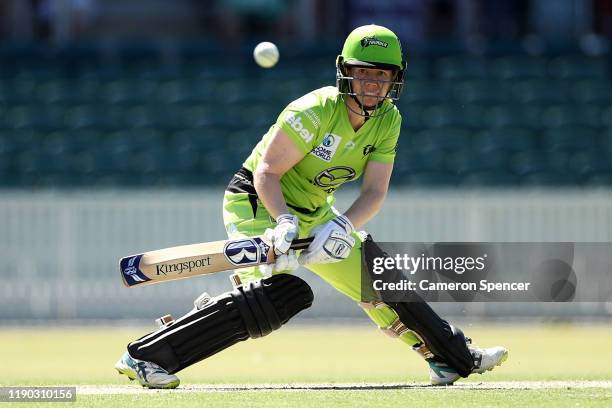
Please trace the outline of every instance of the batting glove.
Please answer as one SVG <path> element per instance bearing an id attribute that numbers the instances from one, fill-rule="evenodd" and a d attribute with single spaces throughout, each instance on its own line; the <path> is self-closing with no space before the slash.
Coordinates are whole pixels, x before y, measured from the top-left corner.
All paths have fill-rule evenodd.
<path id="1" fill-rule="evenodd" d="M 265 264 L 259 265 L 259 268 L 262 273 L 264 278 L 270 277 L 276 272 L 290 272 L 296 269 L 300 266 L 298 259 L 294 250 L 290 249 L 286 254 L 282 254 L 277 256 L 274 263 L 270 264 Z"/>
<path id="2" fill-rule="evenodd" d="M 299 263 L 303 265 L 339 262 L 347 258 L 355 244 L 355 239 L 350 235 L 355 230 L 350 220 L 344 214 L 339 216 L 324 224 L 316 227 L 311 231 L 310 235 L 315 237 L 307 249 L 302 252 L 299 257 Z"/>
<path id="3" fill-rule="evenodd" d="M 265 239 L 274 247 L 276 256 L 287 253 L 293 240 L 298 237 L 298 219 L 295 215 L 289 214 L 282 214 L 276 218 L 277 226 L 273 229 L 267 229 L 264 234 Z"/>

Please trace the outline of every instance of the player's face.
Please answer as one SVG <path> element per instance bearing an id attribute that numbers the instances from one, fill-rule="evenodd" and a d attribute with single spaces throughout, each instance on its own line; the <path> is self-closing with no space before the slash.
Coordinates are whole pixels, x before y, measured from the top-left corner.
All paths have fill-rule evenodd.
<path id="1" fill-rule="evenodd" d="M 369 107 L 377 105 L 387 94 L 392 86 L 391 82 L 394 76 L 394 71 L 376 68 L 355 67 L 351 67 L 348 74 L 353 77 L 352 84 L 353 92 L 356 94 L 362 105 Z"/>

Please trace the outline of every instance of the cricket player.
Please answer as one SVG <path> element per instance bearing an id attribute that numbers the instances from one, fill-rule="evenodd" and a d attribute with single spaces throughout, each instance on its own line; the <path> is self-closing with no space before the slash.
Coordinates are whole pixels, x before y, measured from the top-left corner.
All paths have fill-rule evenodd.
<path id="1" fill-rule="evenodd" d="M 197 299 L 190 313 L 129 344 L 128 350 L 116 365 L 118 371 L 150 388 L 175 388 L 179 383 L 176 372 L 240 341 L 265 335 L 278 328 L 298 312 L 310 306 L 314 297 L 307 283 L 290 273 L 301 264 L 339 291 L 357 302 L 380 329 L 410 346 L 428 362 L 431 384 L 448 385 L 473 373 L 483 373 L 506 360 L 508 353 L 504 347 L 478 348 L 460 330 L 439 317 L 425 302 L 405 303 L 363 302 L 361 294 L 361 273 L 367 266 L 362 260 L 363 254 L 382 252 L 370 235 L 356 230 L 375 216 L 382 206 L 390 181 L 402 119 L 394 102 L 400 98 L 406 65 L 398 37 L 386 27 L 367 25 L 355 29 L 347 38 L 337 63 L 337 87 L 328 86 L 315 90 L 289 104 L 257 145 L 230 182 L 223 200 L 224 223 L 230 239 L 265 235 L 278 254 L 274 264 L 239 269 L 234 276 L 235 290 L 213 298 L 206 296 Z M 334 208 L 334 192 L 343 185 L 361 178 L 361 193 L 347 211 L 342 214 Z M 289 248 L 292 240 L 309 236 L 314 238 L 310 246 L 299 254 Z M 245 247 L 245 264 L 250 250 Z"/>

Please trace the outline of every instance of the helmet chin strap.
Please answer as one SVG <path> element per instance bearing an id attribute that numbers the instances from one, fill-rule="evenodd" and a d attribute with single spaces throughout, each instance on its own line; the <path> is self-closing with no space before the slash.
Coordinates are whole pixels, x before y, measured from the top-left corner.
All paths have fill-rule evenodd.
<path id="1" fill-rule="evenodd" d="M 351 97 L 359 107 L 361 110 L 364 117 L 365 115 L 366 120 L 370 117 L 371 113 L 367 111 L 372 111 L 377 107 L 368 107 L 363 105 L 356 96 L 357 95 L 351 95 Z"/>
<path id="2" fill-rule="evenodd" d="M 350 110 L 357 114 L 364 116 L 366 121 L 370 118 L 372 114 L 377 108 L 381 107 L 384 102 L 384 98 L 381 102 L 373 106 L 366 106 L 362 104 L 356 96 L 357 95 L 351 94 L 350 96 L 356 103 L 360 108 L 363 113 L 359 113 L 354 111 L 349 107 Z"/>

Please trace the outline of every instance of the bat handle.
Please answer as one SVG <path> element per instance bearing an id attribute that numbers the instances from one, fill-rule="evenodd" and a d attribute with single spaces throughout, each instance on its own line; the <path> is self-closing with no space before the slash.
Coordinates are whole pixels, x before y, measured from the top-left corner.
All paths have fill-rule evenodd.
<path id="1" fill-rule="evenodd" d="M 307 237 L 309 238 L 297 239 L 293 240 L 290 247 L 291 249 L 298 250 L 306 249 L 314 239 L 313 237 Z"/>

